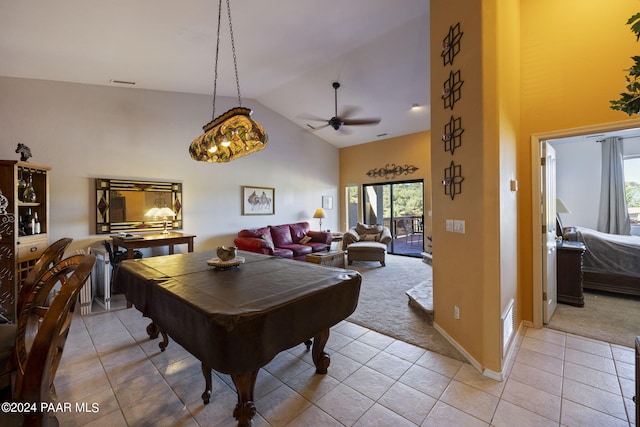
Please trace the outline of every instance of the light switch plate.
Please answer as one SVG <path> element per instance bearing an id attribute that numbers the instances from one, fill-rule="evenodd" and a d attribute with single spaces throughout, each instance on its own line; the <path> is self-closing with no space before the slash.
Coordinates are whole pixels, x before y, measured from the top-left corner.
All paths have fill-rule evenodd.
<path id="1" fill-rule="evenodd" d="M 465 233 L 465 221 L 463 220 L 454 220 L 453 223 L 453 228 L 454 232 L 459 233 Z"/>
<path id="2" fill-rule="evenodd" d="M 454 230 L 454 224 L 453 226 L 454 221 L 450 219 L 447 219 L 446 222 L 446 231 L 449 232 L 453 232 Z"/>

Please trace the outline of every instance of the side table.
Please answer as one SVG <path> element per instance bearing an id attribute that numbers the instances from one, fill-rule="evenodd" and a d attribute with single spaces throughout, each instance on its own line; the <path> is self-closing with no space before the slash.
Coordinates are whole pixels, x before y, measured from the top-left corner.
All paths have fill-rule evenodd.
<path id="1" fill-rule="evenodd" d="M 557 243 L 557 302 L 580 307 L 584 307 L 583 286 L 582 263 L 583 255 L 586 249 L 583 243 L 571 241 L 565 241 Z"/>
<path id="2" fill-rule="evenodd" d="M 332 234 L 332 241 L 329 250 L 341 250 L 341 249 L 344 233 L 335 232 L 333 233 Z"/>
<path id="3" fill-rule="evenodd" d="M 319 264 L 324 266 L 328 266 L 344 268 L 344 260 L 345 252 L 341 250 L 334 250 L 336 251 L 318 252 L 307 255 L 305 259 L 308 262 Z"/>

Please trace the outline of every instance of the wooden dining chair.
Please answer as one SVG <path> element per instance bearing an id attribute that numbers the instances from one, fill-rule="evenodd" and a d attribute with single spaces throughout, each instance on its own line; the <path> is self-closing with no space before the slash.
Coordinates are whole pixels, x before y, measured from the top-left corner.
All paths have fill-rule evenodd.
<path id="1" fill-rule="evenodd" d="M 118 268 L 121 262 L 127 259 L 127 252 L 120 250 L 114 251 L 109 241 L 105 240 L 102 243 L 105 248 L 108 254 L 110 263 L 112 268 L 110 278 L 110 288 L 111 292 L 115 292 L 116 290 L 114 287 L 114 279 Z M 142 252 L 138 250 L 134 250 L 133 255 L 134 259 L 139 259 L 143 258 Z"/>
<path id="2" fill-rule="evenodd" d="M 20 290 L 18 295 L 16 312 L 19 316 L 25 297 L 30 293 L 33 286 L 52 265 L 60 261 L 64 255 L 65 252 L 73 240 L 72 238 L 62 238 L 48 246 L 30 270 L 27 276 L 21 284 Z"/>
<path id="3" fill-rule="evenodd" d="M 35 404 L 36 412 L 26 412 L 17 417 L 12 413 L 7 421 L 1 418 L 4 414 L 0 413 L 0 425 L 46 426 L 57 425 L 54 413 L 40 412 L 41 402 L 55 402 L 55 391 L 53 383 L 68 334 L 72 318 L 72 313 L 82 287 L 90 274 L 96 259 L 94 255 L 81 254 L 71 256 L 60 261 L 44 273 L 34 285 L 31 292 L 27 295 L 18 318 L 14 352 L 15 371 L 11 393 L 11 401 Z M 50 305 L 47 305 L 51 291 L 56 293 Z"/>
<path id="4" fill-rule="evenodd" d="M 47 247 L 28 273 L 26 278 L 21 282 L 17 300 L 16 319 L 18 318 L 23 308 L 24 302 L 33 289 L 34 284 L 37 283 L 52 265 L 58 263 L 62 258 L 65 251 L 73 240 L 72 238 L 62 238 Z M 0 324 L 0 398 L 5 397 L 9 391 L 11 383 L 11 374 L 13 370 L 13 356 L 15 344 L 15 338 L 17 331 L 17 320 L 13 323 L 8 323 Z"/>

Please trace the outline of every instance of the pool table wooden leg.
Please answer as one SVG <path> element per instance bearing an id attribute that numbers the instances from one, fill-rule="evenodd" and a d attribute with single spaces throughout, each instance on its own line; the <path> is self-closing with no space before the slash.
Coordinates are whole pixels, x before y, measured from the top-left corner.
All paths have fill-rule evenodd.
<path id="1" fill-rule="evenodd" d="M 236 388 L 238 396 L 238 402 L 233 412 L 233 416 L 238 422 L 238 427 L 248 427 L 252 426 L 252 419 L 256 413 L 256 409 L 254 403 L 254 389 L 259 368 L 255 370 L 244 374 L 232 374 L 231 377 Z"/>
<path id="2" fill-rule="evenodd" d="M 329 337 L 330 330 L 327 328 L 316 335 L 313 340 L 313 344 L 312 355 L 313 361 L 316 367 L 316 373 L 321 374 L 326 374 L 330 363 L 330 358 L 328 354 L 324 352 L 324 349 Z"/>
<path id="3" fill-rule="evenodd" d="M 202 361 L 201 366 L 202 372 L 205 379 L 205 390 L 202 394 L 201 397 L 205 405 L 209 403 L 212 392 L 212 370 Z"/>

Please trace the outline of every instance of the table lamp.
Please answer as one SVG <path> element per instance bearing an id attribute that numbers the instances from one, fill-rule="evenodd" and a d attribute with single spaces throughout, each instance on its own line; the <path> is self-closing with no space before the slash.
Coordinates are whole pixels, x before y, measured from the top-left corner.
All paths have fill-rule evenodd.
<path id="1" fill-rule="evenodd" d="M 559 237 L 563 235 L 563 225 L 560 216 L 561 213 L 571 213 L 571 212 L 565 204 L 560 198 L 556 198 L 556 233 Z"/>
<path id="2" fill-rule="evenodd" d="M 177 215 L 170 208 L 166 207 L 161 208 L 153 207 L 144 216 L 162 217 L 164 222 L 164 228 L 162 234 L 168 234 L 169 232 L 167 228 L 168 217 L 174 217 Z"/>
<path id="3" fill-rule="evenodd" d="M 317 208 L 313 216 L 313 218 L 317 218 L 319 219 L 319 223 L 320 231 L 322 231 L 322 218 L 326 218 L 326 216 L 325 212 L 323 208 Z"/>

